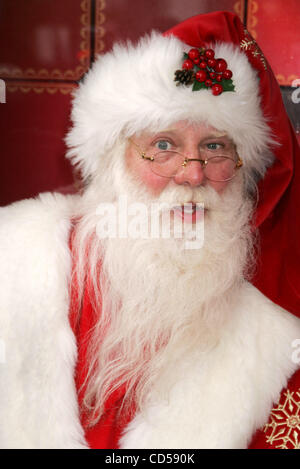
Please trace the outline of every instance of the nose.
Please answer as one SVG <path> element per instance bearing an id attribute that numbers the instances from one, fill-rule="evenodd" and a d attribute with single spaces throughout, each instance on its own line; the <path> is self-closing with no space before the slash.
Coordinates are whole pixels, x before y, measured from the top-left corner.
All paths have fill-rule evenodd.
<path id="1" fill-rule="evenodd" d="M 188 161 L 186 166 L 181 166 L 174 177 L 174 183 L 181 185 L 188 185 L 192 187 L 196 187 L 202 185 L 205 181 L 205 175 L 200 161 L 194 161 Z"/>

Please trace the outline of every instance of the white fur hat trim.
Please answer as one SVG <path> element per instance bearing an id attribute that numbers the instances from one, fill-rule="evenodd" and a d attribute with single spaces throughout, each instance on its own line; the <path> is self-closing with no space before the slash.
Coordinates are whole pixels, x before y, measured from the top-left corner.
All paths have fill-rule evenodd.
<path id="1" fill-rule="evenodd" d="M 99 160 L 114 144 L 120 136 L 127 137 L 144 130 L 157 131 L 181 120 L 203 122 L 228 133 L 235 143 L 247 169 L 262 175 L 270 160 L 269 147 L 271 143 L 270 130 L 263 115 L 260 104 L 258 77 L 244 53 L 235 45 L 223 43 L 213 45 L 216 58 L 224 58 L 233 74 L 234 92 L 225 92 L 215 97 L 210 90 L 204 89 L 192 92 L 192 86 L 176 86 L 173 73 L 182 66 L 183 54 L 191 48 L 173 36 L 165 37 L 155 31 L 149 36 L 143 37 L 136 46 L 129 44 L 116 44 L 112 51 L 98 58 L 75 93 L 72 112 L 73 127 L 68 134 L 66 140 L 69 150 L 67 155 L 81 171 L 84 179 L 92 177 L 96 172 Z"/>

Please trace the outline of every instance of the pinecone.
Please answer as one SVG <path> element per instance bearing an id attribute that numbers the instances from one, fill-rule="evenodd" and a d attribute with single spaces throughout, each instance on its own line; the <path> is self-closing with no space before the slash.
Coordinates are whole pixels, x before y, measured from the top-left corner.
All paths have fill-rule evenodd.
<path id="1" fill-rule="evenodd" d="M 176 70 L 175 73 L 174 81 L 178 81 L 177 86 L 181 84 L 188 85 L 193 83 L 195 78 L 195 74 L 194 74 L 193 70 L 189 70 L 186 69 L 182 70 Z"/>

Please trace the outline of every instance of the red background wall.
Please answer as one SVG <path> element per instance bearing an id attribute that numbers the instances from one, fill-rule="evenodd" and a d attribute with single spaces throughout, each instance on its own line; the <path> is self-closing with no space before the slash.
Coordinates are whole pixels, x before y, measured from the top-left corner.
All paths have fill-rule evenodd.
<path id="1" fill-rule="evenodd" d="M 74 179 L 70 165 L 64 157 L 65 151 L 64 136 L 70 125 L 69 117 L 72 91 L 98 54 L 110 49 L 114 41 L 121 39 L 136 39 L 153 28 L 163 31 L 192 15 L 217 10 L 226 10 L 236 12 L 244 22 L 251 34 L 256 38 L 278 79 L 295 125 L 300 121 L 298 107 L 291 100 L 293 80 L 300 79 L 300 64 L 299 37 L 300 25 L 298 0 L 278 0 L 274 1 L 252 0 L 138 0 L 0 0 L 0 77 L 6 84 L 5 103 L 0 103 L 0 205 L 36 195 L 41 191 L 58 190 L 69 191 Z"/>

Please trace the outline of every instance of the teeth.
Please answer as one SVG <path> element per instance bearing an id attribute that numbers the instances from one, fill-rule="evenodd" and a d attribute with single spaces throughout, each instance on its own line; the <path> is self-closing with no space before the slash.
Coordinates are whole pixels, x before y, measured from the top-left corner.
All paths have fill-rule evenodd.
<path id="1" fill-rule="evenodd" d="M 196 211 L 196 207 L 189 208 L 187 207 L 183 207 L 184 213 L 188 214 L 193 213 Z"/>
<path id="2" fill-rule="evenodd" d="M 183 204 L 173 206 L 171 210 L 175 210 L 183 212 L 186 214 L 192 214 L 196 212 L 197 211 L 203 210 L 202 204 L 201 206 L 197 205 L 197 203 L 188 202 Z"/>
<path id="3" fill-rule="evenodd" d="M 182 205 L 174 206 L 173 209 L 175 210 L 184 211 L 185 214 L 193 214 L 199 208 L 194 204 L 184 204 Z"/>

